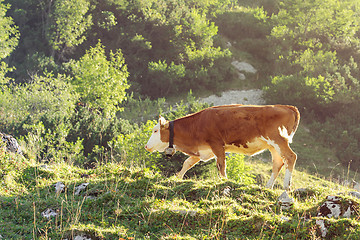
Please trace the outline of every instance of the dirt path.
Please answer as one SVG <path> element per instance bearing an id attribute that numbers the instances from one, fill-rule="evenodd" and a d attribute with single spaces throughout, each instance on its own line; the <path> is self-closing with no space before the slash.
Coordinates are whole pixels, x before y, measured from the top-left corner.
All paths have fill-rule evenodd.
<path id="1" fill-rule="evenodd" d="M 263 94 L 262 90 L 256 89 L 253 89 L 249 90 L 232 90 L 224 92 L 223 92 L 221 96 L 212 95 L 208 97 L 200 99 L 201 102 L 206 102 L 215 106 L 221 105 L 232 104 L 252 104 L 256 105 L 261 104 L 265 104 L 265 102 L 261 95 Z"/>

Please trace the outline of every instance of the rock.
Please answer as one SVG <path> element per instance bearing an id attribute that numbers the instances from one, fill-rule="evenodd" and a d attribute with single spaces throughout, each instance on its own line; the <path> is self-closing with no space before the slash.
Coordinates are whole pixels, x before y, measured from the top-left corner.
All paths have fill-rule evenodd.
<path id="1" fill-rule="evenodd" d="M 39 168 L 44 170 L 51 171 L 52 170 L 48 165 L 44 164 L 42 165 L 40 165 Z"/>
<path id="2" fill-rule="evenodd" d="M 83 183 L 79 185 L 80 186 L 75 187 L 75 195 L 79 195 L 81 191 L 86 189 L 89 183 Z"/>
<path id="3" fill-rule="evenodd" d="M 293 198 L 290 198 L 287 192 L 288 191 L 284 191 L 279 197 L 278 200 L 281 209 L 284 210 L 290 209 L 294 202 Z"/>
<path id="4" fill-rule="evenodd" d="M 228 186 L 224 188 L 223 193 L 224 196 L 229 197 L 231 194 L 231 190 L 232 190 L 230 186 Z"/>
<path id="5" fill-rule="evenodd" d="M 358 192 L 352 191 L 347 194 L 355 197 L 359 199 L 360 199 L 360 192 Z"/>
<path id="6" fill-rule="evenodd" d="M 354 189 L 360 192 L 360 183 L 359 183 L 355 181 L 354 182 Z"/>
<path id="7" fill-rule="evenodd" d="M 319 208 L 318 212 L 317 217 L 336 218 L 343 217 L 348 218 L 352 217 L 351 216 L 355 211 L 355 203 L 350 200 L 346 201 L 344 201 L 341 197 L 337 196 L 327 196 L 326 200 Z M 328 225 L 330 224 L 325 223 L 324 219 L 319 219 L 315 221 L 317 222 L 316 223 L 319 227 L 322 237 L 326 237 L 328 230 Z"/>
<path id="8" fill-rule="evenodd" d="M 6 150 L 12 152 L 17 153 L 21 155 L 23 154 L 20 146 L 15 138 L 10 135 L 6 134 L 0 132 L 0 137 L 5 144 L 6 146 Z"/>
<path id="9" fill-rule="evenodd" d="M 173 212 L 176 212 L 181 213 L 179 214 L 186 216 L 184 215 L 189 215 L 193 217 L 194 216 L 197 214 L 197 211 L 191 210 L 173 210 Z"/>
<path id="10" fill-rule="evenodd" d="M 87 200 L 94 200 L 97 198 L 95 196 L 89 195 L 84 198 Z"/>
<path id="11" fill-rule="evenodd" d="M 286 221 L 284 222 L 289 222 L 291 219 L 290 218 L 285 216 L 281 216 L 281 220 Z"/>
<path id="12" fill-rule="evenodd" d="M 52 209 L 49 208 L 47 209 L 41 213 L 42 216 L 48 219 L 50 219 L 50 217 L 53 217 L 58 215 L 58 213 Z"/>
<path id="13" fill-rule="evenodd" d="M 257 71 L 251 64 L 244 62 L 234 61 L 231 63 L 238 71 L 243 72 L 252 73 L 256 73 Z"/>
<path id="14" fill-rule="evenodd" d="M 91 240 L 91 238 L 86 237 L 88 236 L 82 235 L 79 235 L 75 236 L 74 240 Z"/>
<path id="15" fill-rule="evenodd" d="M 246 78 L 245 74 L 241 73 L 242 72 L 238 72 L 238 78 L 241 80 L 245 80 Z"/>
<path id="16" fill-rule="evenodd" d="M 58 182 L 52 186 L 56 187 L 55 188 L 56 194 L 58 194 L 64 191 L 65 187 L 65 183 L 64 185 L 62 182 Z"/>

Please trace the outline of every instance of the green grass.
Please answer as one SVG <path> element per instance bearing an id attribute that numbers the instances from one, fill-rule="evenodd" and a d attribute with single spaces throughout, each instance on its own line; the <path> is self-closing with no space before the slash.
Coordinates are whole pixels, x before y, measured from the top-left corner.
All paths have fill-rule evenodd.
<path id="1" fill-rule="evenodd" d="M 293 196 L 295 200 L 294 208 L 283 212 L 277 202 L 277 198 L 283 191 L 277 187 L 273 190 L 265 188 L 262 183 L 246 185 L 230 180 L 222 180 L 215 176 L 202 179 L 179 180 L 174 177 L 166 178 L 155 172 L 145 169 L 128 169 L 114 163 L 110 163 L 91 170 L 82 169 L 64 164 L 50 164 L 47 170 L 23 159 L 23 166 L 11 180 L 17 184 L 8 184 L 7 176 L 2 176 L 2 185 L 0 200 L 0 233 L 4 239 L 70 239 L 79 234 L 85 234 L 93 239 L 241 239 L 312 239 L 319 236 L 315 222 L 316 210 L 327 195 L 349 191 L 344 187 L 300 171 L 295 172 L 293 180 L 296 187 L 307 187 L 311 189 L 312 194 L 303 196 Z M 355 239 L 360 236 L 359 213 L 351 219 L 331 219 L 332 225 L 329 235 L 336 239 Z M 259 161 L 249 161 L 249 166 L 264 179 L 269 178 L 270 164 Z M 61 180 L 66 186 L 65 192 L 56 195 L 53 184 Z M 49 208 L 56 210 L 58 215 L 49 219 L 44 218 L 40 213 Z M 74 194 L 74 188 L 84 182 L 89 182 L 87 190 L 79 195 Z M 94 199 L 86 198 L 93 195 Z"/>

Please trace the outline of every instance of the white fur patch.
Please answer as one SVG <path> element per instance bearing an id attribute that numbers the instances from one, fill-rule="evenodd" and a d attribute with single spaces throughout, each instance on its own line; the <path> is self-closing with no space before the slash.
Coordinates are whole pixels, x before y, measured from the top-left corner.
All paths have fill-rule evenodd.
<path id="1" fill-rule="evenodd" d="M 266 185 L 267 188 L 273 188 L 274 183 L 275 179 L 274 174 L 273 172 L 267 184 Z"/>
<path id="2" fill-rule="evenodd" d="M 145 147 L 146 149 L 147 150 L 151 152 L 156 151 L 163 152 L 166 148 L 168 146 L 168 142 L 163 142 L 161 141 L 160 132 L 160 123 L 158 123 L 158 124 L 154 126 L 152 135 L 150 137 Z"/>
<path id="3" fill-rule="evenodd" d="M 292 174 L 290 170 L 288 169 L 286 169 L 284 179 L 284 189 L 288 189 L 290 187 Z"/>
<path id="4" fill-rule="evenodd" d="M 283 137 L 288 140 L 289 143 L 292 143 L 293 135 L 294 137 L 295 132 L 293 132 L 289 135 L 287 130 L 286 127 L 282 126 L 283 127 L 279 127 L 278 130 L 279 130 L 279 134 Z"/>

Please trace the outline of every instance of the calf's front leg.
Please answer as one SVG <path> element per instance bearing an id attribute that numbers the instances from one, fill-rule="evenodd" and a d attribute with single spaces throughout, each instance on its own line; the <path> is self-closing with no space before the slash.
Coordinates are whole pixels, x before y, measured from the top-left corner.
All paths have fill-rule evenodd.
<path id="1" fill-rule="evenodd" d="M 217 167 L 219 171 L 220 175 L 220 177 L 225 178 L 227 178 L 226 169 L 226 159 L 224 146 L 218 145 L 211 145 L 211 148 L 213 152 L 216 157 Z"/>
<path id="2" fill-rule="evenodd" d="M 191 156 L 185 160 L 183 164 L 183 166 L 180 172 L 178 174 L 177 172 L 177 177 L 181 179 L 184 177 L 185 173 L 197 163 L 200 161 L 200 158 L 198 157 Z"/>

